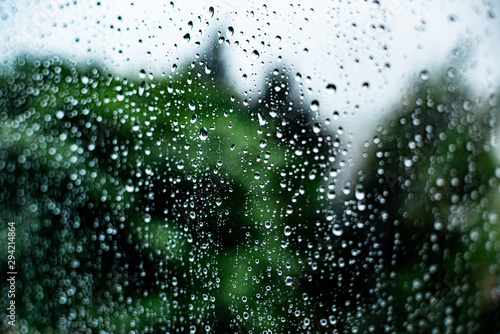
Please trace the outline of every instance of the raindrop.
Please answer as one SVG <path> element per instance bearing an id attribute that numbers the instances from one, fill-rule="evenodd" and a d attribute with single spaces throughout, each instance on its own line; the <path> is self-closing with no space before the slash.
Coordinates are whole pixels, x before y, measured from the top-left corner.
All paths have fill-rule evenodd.
<path id="1" fill-rule="evenodd" d="M 321 127 L 319 123 L 315 123 L 313 126 L 313 129 L 314 133 L 319 133 L 321 131 Z"/>
<path id="2" fill-rule="evenodd" d="M 255 49 L 252 53 L 252 55 L 254 59 L 258 59 L 260 56 L 259 52 L 256 50 Z"/>
<path id="3" fill-rule="evenodd" d="M 192 112 L 193 111 L 196 109 L 195 102 L 191 100 L 189 103 L 189 108 Z"/>
<path id="4" fill-rule="evenodd" d="M 183 37 L 183 39 L 184 43 L 188 43 L 190 41 L 191 37 L 189 33 L 186 33 Z"/>
<path id="5" fill-rule="evenodd" d="M 318 111 L 319 109 L 319 102 L 316 100 L 315 100 L 311 102 L 310 109 L 313 111 Z"/>
<path id="6" fill-rule="evenodd" d="M 203 126 L 200 130 L 200 133 L 199 138 L 204 141 L 205 140 L 208 138 L 208 132 L 206 128 L 204 127 Z"/>
<path id="7" fill-rule="evenodd" d="M 180 170 L 184 169 L 185 165 L 184 160 L 183 159 L 179 160 L 179 161 L 177 165 L 177 168 Z"/>
<path id="8" fill-rule="evenodd" d="M 267 141 L 266 139 L 262 139 L 260 142 L 260 147 L 263 148 L 267 146 Z"/>
<path id="9" fill-rule="evenodd" d="M 234 28 L 231 26 L 230 25 L 227 29 L 227 33 L 226 34 L 228 38 L 232 37 L 234 34 Z"/>
<path id="10" fill-rule="evenodd" d="M 356 199 L 361 200 L 363 200 L 365 197 L 364 189 L 362 185 L 358 184 L 360 185 L 356 185 L 355 190 L 355 195 Z"/>
<path id="11" fill-rule="evenodd" d="M 331 94 L 335 94 L 337 90 L 337 88 L 335 84 L 329 83 L 326 87 L 328 93 Z"/>
<path id="12" fill-rule="evenodd" d="M 428 70 L 422 70 L 419 75 L 420 79 L 424 81 L 427 81 L 429 79 L 430 75 Z"/>
<path id="13" fill-rule="evenodd" d="M 336 236 L 342 236 L 343 232 L 343 230 L 340 226 L 339 224 L 334 224 L 333 228 L 332 229 L 333 234 Z"/>
<path id="14" fill-rule="evenodd" d="M 259 125 L 263 126 L 267 124 L 267 123 L 261 115 L 259 112 L 258 115 Z"/>

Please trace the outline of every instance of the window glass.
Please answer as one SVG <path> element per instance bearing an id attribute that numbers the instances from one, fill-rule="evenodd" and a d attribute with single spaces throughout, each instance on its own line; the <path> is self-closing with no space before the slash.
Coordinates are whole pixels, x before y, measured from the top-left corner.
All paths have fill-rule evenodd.
<path id="1" fill-rule="evenodd" d="M 0 1 L 0 62 L 0 258 L 3 332 L 14 333 L 487 333 L 500 332 L 500 173 L 498 140 L 499 42 L 498 3 L 468 1 L 415 2 L 403 0 L 351 2 L 341 1 L 244 2 L 236 0 L 172 2 L 74 1 Z"/>

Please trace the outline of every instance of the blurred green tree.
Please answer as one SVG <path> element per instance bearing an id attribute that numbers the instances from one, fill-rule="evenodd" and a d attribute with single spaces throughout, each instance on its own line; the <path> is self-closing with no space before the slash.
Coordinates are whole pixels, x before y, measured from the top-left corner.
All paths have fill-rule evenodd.
<path id="1" fill-rule="evenodd" d="M 500 283 L 499 269 L 498 236 L 499 169 L 496 148 L 491 144 L 498 130 L 497 96 L 475 99 L 458 72 L 459 65 L 453 65 L 431 77 L 425 70 L 403 97 L 401 103 L 389 114 L 386 122 L 377 127 L 377 133 L 370 142 L 366 142 L 366 163 L 360 172 L 356 192 L 350 202 L 354 220 L 364 226 L 357 238 L 371 241 L 364 244 L 364 252 L 374 254 L 374 262 L 379 264 L 377 280 L 366 280 L 377 285 L 368 284 L 372 297 L 366 305 L 378 305 L 363 322 L 361 328 L 368 329 L 370 325 L 379 323 L 377 333 L 385 329 L 395 333 L 448 332 L 485 333 L 500 331 L 498 287 Z"/>
<path id="2" fill-rule="evenodd" d="M 45 58 L 19 57 L 12 66 L 3 66 L 0 81 L 0 217 L 5 238 L 8 220 L 17 222 L 18 324 L 30 332 L 127 332 L 250 331 L 293 331 L 299 321 L 292 318 L 290 306 L 303 298 L 295 281 L 300 280 L 302 267 L 295 254 L 298 248 L 289 245 L 285 230 L 308 229 L 317 220 L 320 197 L 317 192 L 325 162 L 314 159 L 320 141 L 329 150 L 325 132 L 314 130 L 306 115 L 289 130 L 280 116 L 256 108 L 247 109 L 227 82 L 212 53 L 208 52 L 202 60 L 187 64 L 186 70 L 155 76 L 143 70 L 126 78 L 103 70 L 99 66 L 81 67 L 57 57 Z M 270 106 L 282 103 L 281 98 L 270 94 L 274 89 L 271 83 L 264 99 Z M 298 113 L 297 106 L 290 103 L 286 114 Z M 290 141 L 296 131 L 301 137 Z M 0 268 L 7 268 L 3 256 Z"/>

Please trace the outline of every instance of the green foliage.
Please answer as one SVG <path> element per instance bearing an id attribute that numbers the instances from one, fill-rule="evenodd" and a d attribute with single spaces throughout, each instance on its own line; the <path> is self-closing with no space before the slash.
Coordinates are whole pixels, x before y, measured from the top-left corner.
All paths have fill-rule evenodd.
<path id="1" fill-rule="evenodd" d="M 266 89 L 256 102 L 244 99 L 227 83 L 215 52 L 175 73 L 152 76 L 143 70 L 126 78 L 103 70 L 98 66 L 77 66 L 57 57 L 40 59 L 20 57 L 0 74 L 0 237 L 6 240 L 8 220 L 16 222 L 17 303 L 18 327 L 32 333 L 105 332 L 172 333 L 199 332 L 278 333 L 315 332 L 450 332 L 481 332 L 500 327 L 496 318 L 499 311 L 494 289 L 498 286 L 498 167 L 489 141 L 496 126 L 495 101 L 471 100 L 465 87 L 447 73 L 432 81 L 417 82 L 367 147 L 367 159 L 349 195 L 337 196 L 339 135 L 330 135 L 321 128 L 319 118 L 291 97 L 293 91 L 286 70 L 268 75 Z M 0 260 L 0 270 L 8 271 L 5 253 Z M 4 282 L 2 296 L 6 296 L 8 287 Z"/>
<path id="2" fill-rule="evenodd" d="M 361 202 L 366 211 L 357 210 L 360 219 L 368 221 L 377 231 L 382 247 L 378 257 L 384 265 L 385 277 L 391 277 L 382 289 L 393 302 L 395 310 L 388 314 L 379 314 L 393 319 L 393 328 L 398 332 L 450 332 L 454 327 L 469 333 L 483 333 L 499 327 L 497 317 L 499 310 L 494 290 L 500 278 L 498 265 L 498 226 L 496 221 L 498 213 L 498 163 L 490 141 L 497 130 L 497 110 L 494 98 L 473 100 L 453 67 L 449 67 L 446 72 L 429 81 L 418 81 L 403 98 L 400 110 L 391 115 L 386 124 L 378 127 L 376 135 L 371 143 L 370 155 L 359 181 L 366 189 L 366 198 Z"/>
<path id="3" fill-rule="evenodd" d="M 296 325 L 289 318 L 289 306 L 301 297 L 297 288 L 286 284 L 287 277 L 299 278 L 301 271 L 294 248 L 281 246 L 286 224 L 294 229 L 314 224 L 319 197 L 315 191 L 322 180 L 303 177 L 323 169 L 313 158 L 312 146 L 317 147 L 318 136 L 305 121 L 301 135 L 315 140 L 290 143 L 286 124 L 261 111 L 260 115 L 242 106 L 236 93 L 227 88 L 221 77 L 208 74 L 205 66 L 193 63 L 186 71 L 154 78 L 143 73 L 126 78 L 104 72 L 97 67 L 76 67 L 58 58 L 39 59 L 18 58 L 14 68 L 4 68 L 0 87 L 1 143 L 1 222 L 15 221 L 18 227 L 18 262 L 20 266 L 18 308 L 19 323 L 31 332 L 82 332 L 100 329 L 111 332 L 148 331 L 196 331 L 264 330 L 283 331 Z"/>

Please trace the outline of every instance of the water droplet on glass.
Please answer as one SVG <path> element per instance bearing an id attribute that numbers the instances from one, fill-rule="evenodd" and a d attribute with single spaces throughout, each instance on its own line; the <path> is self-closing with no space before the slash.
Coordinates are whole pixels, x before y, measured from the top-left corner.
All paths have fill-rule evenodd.
<path id="1" fill-rule="evenodd" d="M 331 83 L 326 86 L 327 91 L 329 94 L 333 94 L 336 93 L 337 89 L 336 85 Z"/>
<path id="2" fill-rule="evenodd" d="M 259 112 L 258 115 L 259 125 L 263 126 L 266 125 L 267 122 L 264 119 Z"/>
<path id="3" fill-rule="evenodd" d="M 267 146 L 267 142 L 266 139 L 262 139 L 260 143 L 260 147 L 263 148 Z"/>
<path id="4" fill-rule="evenodd" d="M 321 131 L 321 127 L 319 123 L 315 123 L 313 126 L 313 129 L 314 133 L 319 133 Z"/>
<path id="5" fill-rule="evenodd" d="M 230 25 L 227 29 L 227 33 L 226 34 L 228 38 L 232 37 L 234 34 L 234 28 L 231 26 Z"/>
<path id="6" fill-rule="evenodd" d="M 184 161 L 182 158 L 177 164 L 177 168 L 180 170 L 184 169 L 185 165 Z"/>
<path id="7" fill-rule="evenodd" d="M 186 33 L 183 37 L 183 39 L 184 43 L 188 43 L 190 41 L 191 37 L 189 33 Z"/>
<path id="8" fill-rule="evenodd" d="M 260 56 L 259 52 L 256 50 L 255 49 L 252 53 L 252 55 L 254 59 L 258 59 Z"/>
<path id="9" fill-rule="evenodd" d="M 421 71 L 419 76 L 421 80 L 426 81 L 428 80 L 430 75 L 428 70 L 425 70 Z"/>
<path id="10" fill-rule="evenodd" d="M 206 140 L 208 136 L 208 132 L 206 128 L 204 127 L 203 126 L 200 130 L 200 133 L 199 138 L 202 140 Z"/>
<path id="11" fill-rule="evenodd" d="M 336 236 L 341 236 L 343 234 L 343 230 L 339 224 L 334 224 L 334 225 L 332 229 L 333 234 Z"/>
<path id="12" fill-rule="evenodd" d="M 311 102 L 310 109 L 313 111 L 318 111 L 319 109 L 319 102 L 316 100 L 315 100 Z"/>
<path id="13" fill-rule="evenodd" d="M 196 109 L 195 102 L 191 100 L 189 103 L 189 108 L 192 112 L 193 111 Z"/>
<path id="14" fill-rule="evenodd" d="M 363 200 L 365 197 L 364 189 L 362 185 L 356 185 L 355 190 L 355 195 L 356 199 L 361 200 Z"/>

